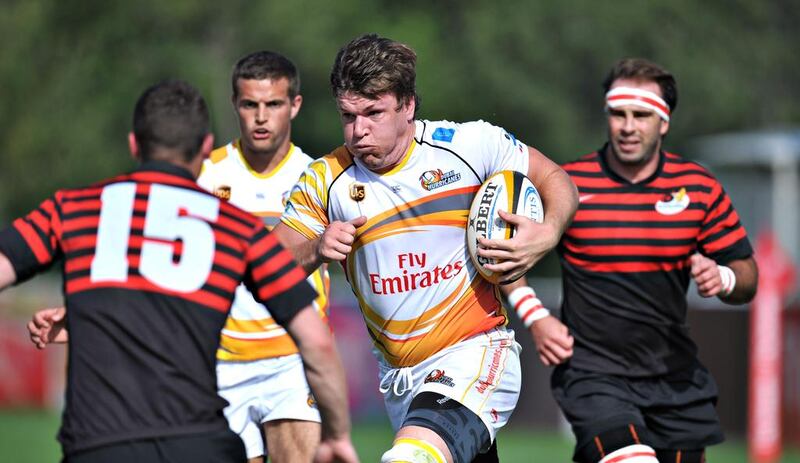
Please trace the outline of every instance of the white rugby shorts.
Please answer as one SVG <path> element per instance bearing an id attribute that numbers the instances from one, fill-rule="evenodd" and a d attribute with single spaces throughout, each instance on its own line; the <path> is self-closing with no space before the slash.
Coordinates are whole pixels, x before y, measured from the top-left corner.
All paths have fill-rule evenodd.
<path id="1" fill-rule="evenodd" d="M 481 418 L 493 441 L 497 431 L 507 423 L 518 401 L 521 385 L 520 346 L 515 340 L 513 331 L 500 327 L 468 338 L 435 354 L 430 358 L 412 367 L 394 368 L 379 360 L 380 387 L 392 426 L 397 431 L 402 425 L 412 400 L 417 394 L 427 391 L 438 393 L 457 401 L 468 408 Z"/>
<path id="2" fill-rule="evenodd" d="M 295 354 L 275 358 L 241 362 L 218 361 L 217 368 L 218 392 L 230 404 L 223 410 L 231 429 L 241 437 L 245 445 L 248 459 L 257 457 L 265 454 L 264 444 L 261 429 L 263 423 L 280 419 L 290 419 L 306 421 L 320 422 L 320 416 L 315 402 L 307 384 L 299 354 Z"/>

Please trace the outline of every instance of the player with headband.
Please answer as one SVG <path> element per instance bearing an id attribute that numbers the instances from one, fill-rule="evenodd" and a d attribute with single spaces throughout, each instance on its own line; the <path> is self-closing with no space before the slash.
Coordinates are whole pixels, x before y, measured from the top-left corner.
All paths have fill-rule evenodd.
<path id="1" fill-rule="evenodd" d="M 620 86 L 609 90 L 606 94 L 606 108 L 617 108 L 628 105 L 640 106 L 640 107 L 651 110 L 667 123 L 670 119 L 670 106 L 658 95 L 652 91 L 640 88 L 624 87 Z"/>
<path id="2" fill-rule="evenodd" d="M 564 166 L 579 191 L 579 210 L 557 246 L 561 262 L 564 294 L 561 317 L 574 341 L 571 358 L 554 369 L 551 383 L 555 397 L 571 425 L 576 438 L 574 461 L 610 463 L 704 462 L 705 447 L 721 442 L 723 436 L 716 411 L 717 387 L 709 371 L 697 359 L 697 347 L 688 335 L 686 293 L 692 279 L 702 297 L 717 297 L 726 304 L 746 304 L 756 295 L 757 271 L 748 237 L 732 204 L 719 182 L 703 167 L 662 148 L 678 98 L 674 76 L 659 66 L 644 59 L 623 59 L 614 66 L 604 83 L 608 142 L 600 149 Z M 530 325 L 537 347 L 555 336 L 564 336 L 561 326 L 541 320 Z"/>

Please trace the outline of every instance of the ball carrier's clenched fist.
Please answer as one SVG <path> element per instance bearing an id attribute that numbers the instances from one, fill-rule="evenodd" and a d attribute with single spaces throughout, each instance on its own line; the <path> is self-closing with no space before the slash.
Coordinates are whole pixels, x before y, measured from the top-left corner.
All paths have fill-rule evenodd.
<path id="1" fill-rule="evenodd" d="M 334 221 L 328 226 L 318 242 L 318 252 L 324 262 L 337 261 L 345 260 L 352 249 L 352 245 L 354 241 L 357 228 L 365 224 L 367 220 L 366 216 L 361 216 L 346 222 L 338 221 Z"/>

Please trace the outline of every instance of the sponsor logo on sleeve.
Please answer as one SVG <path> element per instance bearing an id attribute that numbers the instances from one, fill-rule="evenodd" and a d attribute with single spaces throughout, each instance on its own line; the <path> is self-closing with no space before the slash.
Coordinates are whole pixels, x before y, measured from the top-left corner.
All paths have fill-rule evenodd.
<path id="1" fill-rule="evenodd" d="M 514 135 L 506 131 L 504 131 L 504 138 L 505 138 L 510 141 L 516 146 L 517 150 L 521 153 L 524 151 L 523 148 L 523 144 L 516 139 Z"/>
<path id="2" fill-rule="evenodd" d="M 660 214 L 669 216 L 671 215 L 675 215 L 685 210 L 689 205 L 691 201 L 685 187 L 679 190 L 667 195 L 661 200 L 657 201 L 655 205 L 655 210 Z"/>
<path id="3" fill-rule="evenodd" d="M 434 140 L 446 142 L 451 142 L 455 133 L 455 129 L 449 128 L 438 127 L 432 134 L 432 139 Z"/>

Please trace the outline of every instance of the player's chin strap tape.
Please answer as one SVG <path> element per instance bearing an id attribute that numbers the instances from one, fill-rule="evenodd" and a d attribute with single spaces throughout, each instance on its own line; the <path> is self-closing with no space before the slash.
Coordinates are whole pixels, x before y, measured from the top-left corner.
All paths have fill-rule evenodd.
<path id="1" fill-rule="evenodd" d="M 538 298 L 533 288 L 526 286 L 514 289 L 508 296 L 509 303 L 513 308 L 526 328 L 530 327 L 534 322 L 550 315 L 549 310 L 544 307 L 542 303 Z"/>
<path id="2" fill-rule="evenodd" d="M 726 266 L 722 265 L 718 265 L 718 268 L 721 280 L 722 285 L 722 289 L 719 294 L 721 296 L 726 296 L 730 295 L 733 291 L 735 287 L 736 283 L 736 278 L 735 274 L 732 269 Z"/>

